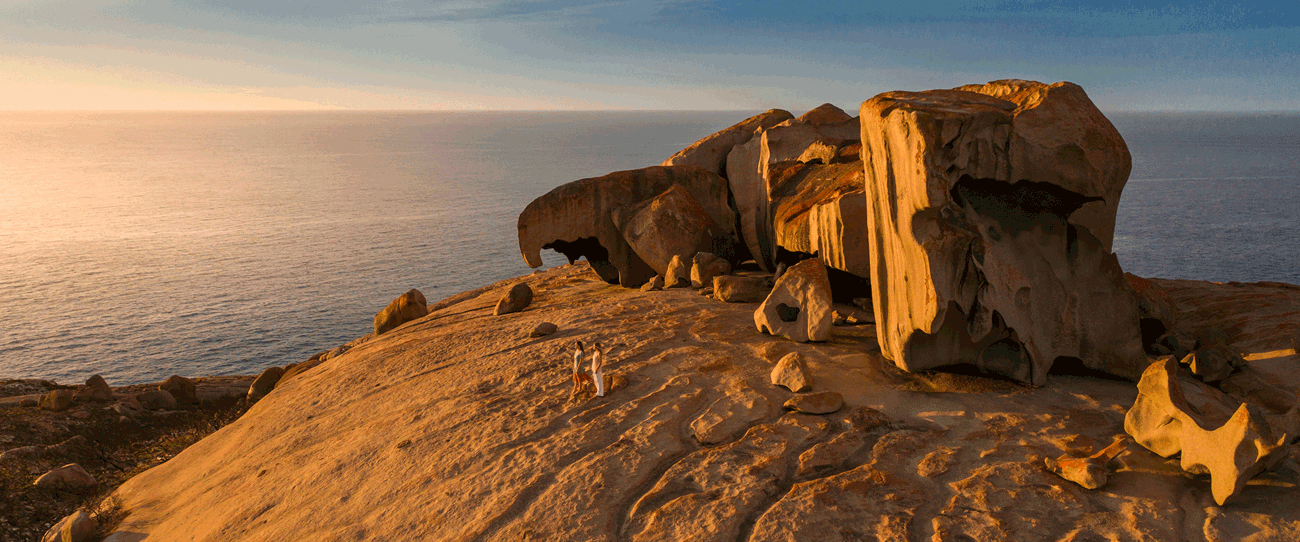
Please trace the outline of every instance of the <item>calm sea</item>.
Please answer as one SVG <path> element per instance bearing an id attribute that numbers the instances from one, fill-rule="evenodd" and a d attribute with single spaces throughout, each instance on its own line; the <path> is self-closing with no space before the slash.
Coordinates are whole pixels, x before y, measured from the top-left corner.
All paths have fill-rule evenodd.
<path id="1" fill-rule="evenodd" d="M 407 288 L 420 288 L 431 301 L 529 271 L 517 251 L 515 217 L 531 199 L 564 182 L 657 163 L 698 138 L 747 116 L 747 112 L 524 113 L 330 113 L 0 113 L 0 377 L 38 377 L 73 383 L 100 372 L 114 385 L 155 380 L 171 375 L 245 374 L 299 360 L 369 332 L 374 313 Z M 1300 117 L 1293 115 L 1112 114 L 1134 155 L 1134 171 L 1121 203 L 1115 248 L 1125 268 L 1140 275 L 1215 280 L 1300 282 Z M 564 262 L 557 254 L 548 254 L 547 266 Z"/>

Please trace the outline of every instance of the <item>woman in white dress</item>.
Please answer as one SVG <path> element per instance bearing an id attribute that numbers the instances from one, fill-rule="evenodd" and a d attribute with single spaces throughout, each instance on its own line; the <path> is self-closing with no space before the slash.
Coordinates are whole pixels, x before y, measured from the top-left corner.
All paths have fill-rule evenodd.
<path id="1" fill-rule="evenodd" d="M 591 365 L 592 379 L 594 380 L 596 391 L 596 397 L 604 397 L 604 386 L 603 371 L 604 359 L 603 346 L 599 341 L 593 344 L 594 350 L 592 357 Z"/>

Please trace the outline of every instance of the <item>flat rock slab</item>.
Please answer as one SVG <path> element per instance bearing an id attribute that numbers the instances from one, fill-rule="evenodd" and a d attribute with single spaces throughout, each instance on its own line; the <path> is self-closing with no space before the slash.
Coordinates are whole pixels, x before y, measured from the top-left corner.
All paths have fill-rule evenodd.
<path id="1" fill-rule="evenodd" d="M 787 401 L 783 406 L 786 408 L 809 414 L 827 414 L 835 412 L 844 406 L 844 398 L 840 393 L 832 391 L 822 391 L 797 395 Z"/>

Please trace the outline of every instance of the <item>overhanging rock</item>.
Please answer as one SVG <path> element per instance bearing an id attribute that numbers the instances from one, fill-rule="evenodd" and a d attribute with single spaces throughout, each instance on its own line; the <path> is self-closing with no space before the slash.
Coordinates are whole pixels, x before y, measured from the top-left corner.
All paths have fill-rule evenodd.
<path id="1" fill-rule="evenodd" d="M 1076 84 L 1008 80 L 947 90 L 884 93 L 863 103 L 860 110 L 872 282 L 878 333 L 883 353 L 903 369 L 912 371 L 960 363 L 974 363 L 983 369 L 1041 385 L 1054 363 L 1064 358 L 1079 360 L 1084 366 L 1137 380 L 1145 366 L 1136 300 L 1111 249 L 1116 208 L 1132 163 L 1124 140 Z"/>

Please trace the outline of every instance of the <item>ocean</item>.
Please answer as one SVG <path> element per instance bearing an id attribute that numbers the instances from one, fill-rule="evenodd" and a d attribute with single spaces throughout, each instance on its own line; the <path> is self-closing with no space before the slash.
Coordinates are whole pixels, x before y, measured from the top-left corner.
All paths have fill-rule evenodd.
<path id="1" fill-rule="evenodd" d="M 0 378 L 44 378 L 75 384 L 98 372 L 114 385 L 161 380 L 170 375 L 255 374 L 266 367 L 298 361 L 370 332 L 374 313 L 407 289 L 419 288 L 430 301 L 530 272 L 517 251 L 516 216 L 530 200 L 565 182 L 658 163 L 678 149 L 753 112 L 542 112 L 80 113 L 0 113 Z M 1115 113 L 1108 115 L 1126 138 L 1134 158 L 1134 169 L 1120 205 L 1114 248 L 1126 270 L 1145 276 L 1215 280 L 1300 282 L 1300 114 Z M 562 256 L 546 253 L 546 266 L 565 262 Z"/>

